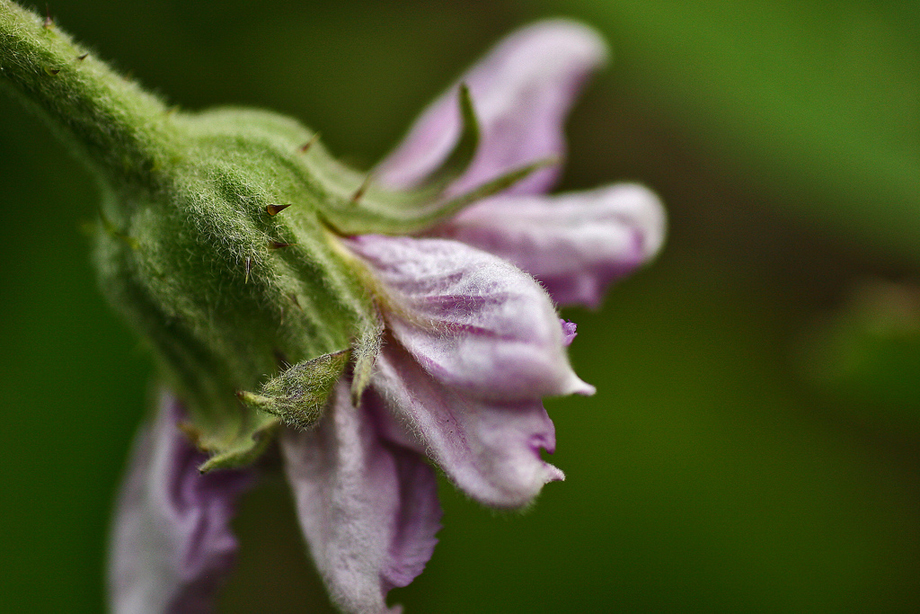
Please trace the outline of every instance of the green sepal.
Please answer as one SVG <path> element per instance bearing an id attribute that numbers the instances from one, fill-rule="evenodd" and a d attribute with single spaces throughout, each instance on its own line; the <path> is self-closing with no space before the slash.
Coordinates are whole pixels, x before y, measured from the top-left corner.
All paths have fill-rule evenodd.
<path id="1" fill-rule="evenodd" d="M 465 193 L 449 199 L 438 200 L 429 196 L 427 201 L 418 199 L 418 193 L 393 194 L 375 190 L 372 185 L 367 191 L 367 195 L 358 203 L 353 203 L 347 208 L 330 208 L 319 212 L 326 223 L 336 232 L 343 235 L 373 234 L 400 235 L 419 233 L 454 215 L 472 203 L 497 194 L 509 188 L 538 170 L 558 164 L 558 158 L 553 157 L 540 160 L 510 171 Z"/>
<path id="2" fill-rule="evenodd" d="M 321 417 L 327 400 L 334 386 L 343 373 L 350 356 L 350 350 L 342 350 L 337 352 L 326 354 L 311 360 L 296 364 L 264 384 L 259 394 L 243 391 L 239 392 L 237 396 L 245 404 L 278 417 L 285 424 L 302 429 L 312 428 Z"/>
<path id="3" fill-rule="evenodd" d="M 448 185 L 458 178 L 468 169 L 474 158 L 479 145 L 481 133 L 480 126 L 469 88 L 465 83 L 460 83 L 458 94 L 459 108 L 462 122 L 460 135 L 451 153 L 437 171 L 425 181 L 425 186 L 432 188 L 438 193 L 442 192 Z"/>
<path id="4" fill-rule="evenodd" d="M 252 415 L 240 431 L 235 439 L 228 443 L 216 447 L 208 445 L 206 441 L 198 438 L 198 443 L 201 448 L 212 453 L 209 459 L 199 467 L 199 472 L 204 473 L 218 469 L 227 469 L 248 466 L 257 460 L 272 441 L 276 432 L 280 426 L 280 421 L 277 417 L 260 412 L 249 411 Z"/>
<path id="5" fill-rule="evenodd" d="M 351 390 L 352 403 L 356 408 L 364 391 L 369 384 L 376 358 L 380 351 L 384 329 L 383 320 L 378 311 L 376 319 L 365 323 L 356 342 L 352 351 L 354 363 Z"/>

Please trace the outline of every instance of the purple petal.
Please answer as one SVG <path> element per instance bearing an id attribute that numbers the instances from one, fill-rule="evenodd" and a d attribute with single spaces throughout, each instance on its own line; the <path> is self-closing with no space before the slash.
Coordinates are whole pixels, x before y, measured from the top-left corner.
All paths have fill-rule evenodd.
<path id="1" fill-rule="evenodd" d="M 559 320 L 562 327 L 564 336 L 563 341 L 564 345 L 567 347 L 571 345 L 577 335 L 577 325 L 573 322 L 562 319 Z"/>
<path id="2" fill-rule="evenodd" d="M 193 614 L 211 612 L 214 592 L 232 564 L 237 544 L 230 530 L 230 523 L 238 497 L 253 483 L 253 471 L 223 470 L 201 476 L 196 468 L 208 458 L 195 449 L 176 426 L 184 417 L 183 407 L 170 395 L 164 392 L 154 423 L 142 430 L 135 444 L 128 473 L 117 506 L 110 553 L 109 587 L 112 611 L 118 614 L 176 613 Z"/>
<path id="3" fill-rule="evenodd" d="M 413 437 L 417 448 L 429 454 L 460 489 L 479 502 L 496 507 L 515 508 L 529 504 L 548 481 L 564 480 L 564 473 L 541 459 L 540 450 L 555 451 L 554 427 L 539 399 L 511 402 L 483 401 L 445 384 L 429 374 L 396 341 L 384 346 L 377 360 L 377 368 L 373 380 L 373 390 L 402 424 L 402 438 Z"/>
<path id="4" fill-rule="evenodd" d="M 322 420 L 315 430 L 303 432 L 287 431 L 280 440 L 286 461 L 288 478 L 294 492 L 300 523 L 314 560 L 336 604 L 347 613 L 399 612 L 399 608 L 387 609 L 385 603 L 386 593 L 392 588 L 409 584 L 423 569 L 434 549 L 441 516 L 434 473 L 421 456 L 382 439 L 378 422 L 389 418 L 384 414 L 376 415 L 371 407 L 353 408 L 350 403 L 349 383 L 343 380 L 338 386 Z"/>
<path id="5" fill-rule="evenodd" d="M 589 74 L 605 61 L 607 54 L 605 45 L 596 32 L 580 24 L 560 20 L 539 23 L 521 30 L 508 37 L 458 81 L 469 86 L 479 122 L 481 133 L 479 149 L 469 169 L 449 190 L 453 194 L 464 192 L 513 169 L 546 157 L 561 157 L 564 153 L 563 123 L 571 105 Z M 461 125 L 458 103 L 458 87 L 456 83 L 423 113 L 401 145 L 384 160 L 375 172 L 381 182 L 397 188 L 410 187 L 425 179 L 445 161 L 459 137 Z M 532 175 L 511 188 L 514 193 L 535 193 L 547 190 L 557 178 L 559 168 L 547 168 Z"/>
<path id="6" fill-rule="evenodd" d="M 564 334 L 551 301 L 545 291 L 530 277 L 504 260 L 454 241 L 387 237 L 367 235 L 346 242 L 368 264 L 377 283 L 387 325 L 395 337 L 430 374 L 442 382 L 477 398 L 508 402 L 540 400 L 544 395 L 593 394 L 594 389 L 580 380 L 570 368 L 564 345 Z"/>
<path id="7" fill-rule="evenodd" d="M 620 184 L 589 191 L 552 196 L 501 196 L 482 201 L 463 211 L 453 219 L 435 229 L 432 234 L 462 241 L 506 259 L 539 279 L 558 303 L 598 306 L 609 283 L 628 274 L 655 255 L 662 244 L 665 232 L 665 214 L 659 199 L 645 187 L 632 184 Z"/>

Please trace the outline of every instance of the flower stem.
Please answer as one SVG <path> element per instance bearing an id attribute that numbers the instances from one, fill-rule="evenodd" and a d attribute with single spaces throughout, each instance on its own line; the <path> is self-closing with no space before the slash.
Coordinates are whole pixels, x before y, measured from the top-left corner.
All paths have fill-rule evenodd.
<path id="1" fill-rule="evenodd" d="M 0 1 L 0 83 L 5 83 L 33 108 L 39 111 L 90 166 L 111 182 L 123 185 L 127 181 L 150 189 L 156 169 L 173 157 L 171 144 L 175 141 L 166 106 L 158 99 L 115 72 L 85 49 L 77 45 L 48 18 L 44 18 L 22 8 L 9 0 Z"/>

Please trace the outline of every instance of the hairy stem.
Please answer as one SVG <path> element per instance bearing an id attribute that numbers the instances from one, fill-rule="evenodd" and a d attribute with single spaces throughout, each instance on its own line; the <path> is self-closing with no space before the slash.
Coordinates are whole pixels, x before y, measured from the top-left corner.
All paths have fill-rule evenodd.
<path id="1" fill-rule="evenodd" d="M 9 0 L 0 0 L 0 83 L 5 83 L 50 122 L 57 132 L 73 145 L 81 157 L 105 178 L 121 183 L 128 180 L 149 188 L 156 170 L 173 158 L 171 143 L 175 140 L 166 107 L 161 101 L 115 72 L 85 49 L 77 45 L 48 18 L 42 17 L 24 9 Z"/>

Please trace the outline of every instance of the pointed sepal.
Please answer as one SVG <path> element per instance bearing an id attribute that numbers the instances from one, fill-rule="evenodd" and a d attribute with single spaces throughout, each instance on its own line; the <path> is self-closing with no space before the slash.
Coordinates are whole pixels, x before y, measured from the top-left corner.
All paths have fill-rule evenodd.
<path id="1" fill-rule="evenodd" d="M 460 134 L 452 151 L 448 157 L 440 167 L 423 185 L 432 187 L 441 192 L 467 171 L 475 156 L 480 142 L 481 131 L 473 100 L 469 88 L 465 83 L 461 83 L 458 89 L 458 99 L 460 115 L 462 121 Z"/>
<path id="2" fill-rule="evenodd" d="M 387 235 L 404 235 L 422 232 L 455 215 L 473 203 L 483 199 L 503 192 L 538 171 L 559 164 L 558 158 L 546 158 L 514 169 L 459 195 L 444 197 L 430 189 L 423 189 L 401 195 L 376 189 L 372 185 L 359 203 L 351 201 L 348 209 L 331 207 L 319 213 L 327 224 L 340 235 L 380 234 Z"/>
<path id="3" fill-rule="evenodd" d="M 238 392 L 238 398 L 245 404 L 278 417 L 283 423 L 302 429 L 312 428 L 322 415 L 324 406 L 335 384 L 343 373 L 350 356 L 350 350 L 342 350 L 320 356 L 314 359 L 296 364 L 264 384 L 259 394 L 244 391 Z"/>
<path id="4" fill-rule="evenodd" d="M 352 403 L 356 408 L 364 391 L 370 382 L 377 356 L 380 352 L 384 330 L 384 324 L 382 316 L 377 311 L 375 319 L 365 323 L 353 348 L 353 376 L 351 388 L 351 397 Z"/>
<path id="5" fill-rule="evenodd" d="M 197 469 L 203 474 L 219 469 L 233 469 L 246 467 L 254 463 L 262 454 L 273 440 L 280 426 L 280 420 L 272 415 L 243 408 L 248 414 L 237 434 L 228 442 L 212 443 L 203 438 L 192 438 L 198 440 L 200 449 L 211 454 L 206 462 Z M 193 428 L 183 428 L 188 435 Z"/>

